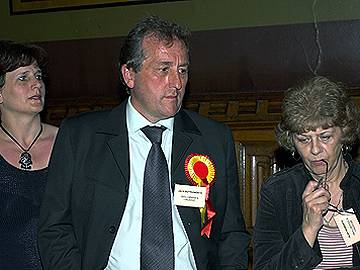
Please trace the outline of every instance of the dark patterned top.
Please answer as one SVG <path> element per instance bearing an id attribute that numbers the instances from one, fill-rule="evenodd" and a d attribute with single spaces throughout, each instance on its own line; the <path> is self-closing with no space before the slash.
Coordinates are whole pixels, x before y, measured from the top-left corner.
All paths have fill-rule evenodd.
<path id="1" fill-rule="evenodd" d="M 0 155 L 0 270 L 12 270 L 16 269 L 23 270 L 42 270 L 37 245 L 37 233 L 40 205 L 46 182 L 47 169 L 28 171 L 22 170 L 15 167 L 10 164 Z"/>

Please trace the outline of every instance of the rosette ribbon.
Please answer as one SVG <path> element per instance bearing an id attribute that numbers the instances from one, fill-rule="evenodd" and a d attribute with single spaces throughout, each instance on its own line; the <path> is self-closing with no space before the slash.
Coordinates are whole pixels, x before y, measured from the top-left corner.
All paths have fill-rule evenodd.
<path id="1" fill-rule="evenodd" d="M 201 236 L 206 235 L 209 239 L 212 227 L 213 219 L 216 214 L 209 197 L 211 187 L 215 181 L 215 167 L 213 163 L 208 156 L 199 154 L 191 154 L 186 158 L 185 163 L 185 172 L 187 177 L 191 184 L 197 186 L 202 187 L 206 187 L 205 206 L 200 208 L 201 220 L 203 226 L 201 230 Z"/>

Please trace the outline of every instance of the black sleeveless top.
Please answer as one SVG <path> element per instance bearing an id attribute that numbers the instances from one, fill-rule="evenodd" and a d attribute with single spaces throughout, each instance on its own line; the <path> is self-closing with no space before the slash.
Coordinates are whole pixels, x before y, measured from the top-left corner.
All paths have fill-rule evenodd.
<path id="1" fill-rule="evenodd" d="M 12 270 L 16 269 L 23 270 L 42 270 L 37 245 L 37 234 L 40 205 L 43 193 L 46 185 L 47 169 L 31 171 L 27 171 L 16 168 L 10 164 L 0 155 L 0 270 Z"/>

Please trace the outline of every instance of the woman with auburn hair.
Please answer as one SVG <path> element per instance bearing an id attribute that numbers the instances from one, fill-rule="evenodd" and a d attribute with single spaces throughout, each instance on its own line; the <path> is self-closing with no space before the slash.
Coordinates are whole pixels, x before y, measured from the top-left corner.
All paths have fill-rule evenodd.
<path id="1" fill-rule="evenodd" d="M 37 231 L 40 205 L 46 182 L 48 163 L 58 128 L 41 122 L 40 113 L 44 109 L 45 87 L 43 78 L 46 62 L 46 52 L 38 46 L 21 44 L 9 41 L 0 41 L 0 110 L 1 114 L 0 131 L 0 258 L 0 269 L 5 270 L 23 269 L 32 270 L 38 270 L 42 269 L 37 246 Z"/>

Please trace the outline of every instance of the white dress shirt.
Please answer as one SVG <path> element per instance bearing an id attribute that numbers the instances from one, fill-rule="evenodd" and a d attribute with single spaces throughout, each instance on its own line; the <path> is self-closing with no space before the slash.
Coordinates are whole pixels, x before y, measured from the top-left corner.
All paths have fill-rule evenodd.
<path id="1" fill-rule="evenodd" d="M 129 192 L 127 201 L 123 216 L 109 257 L 108 264 L 105 270 L 140 270 L 140 254 L 142 218 L 143 179 L 146 159 L 152 144 L 140 129 L 148 125 L 153 125 L 138 112 L 134 108 L 131 103 L 131 97 L 129 97 L 126 110 L 126 121 L 128 130 L 129 142 L 130 173 Z M 163 133 L 161 146 L 166 158 L 169 170 L 169 189 L 171 193 L 172 207 L 172 213 L 174 237 L 175 261 L 175 270 L 196 270 L 196 266 L 190 243 L 176 206 L 174 203 L 173 195 L 170 188 L 171 178 L 170 167 L 171 169 L 171 161 L 172 143 L 174 118 L 160 120 L 155 124 L 167 127 Z"/>

